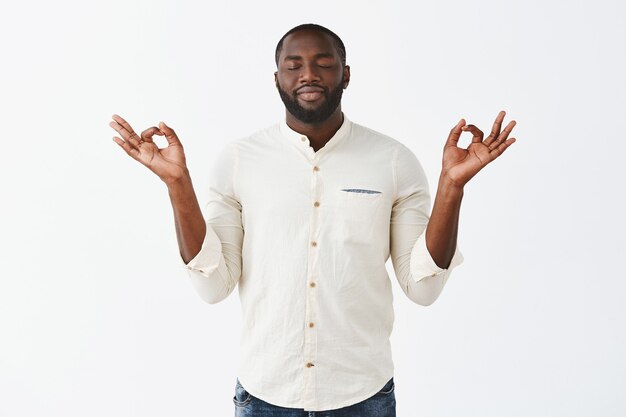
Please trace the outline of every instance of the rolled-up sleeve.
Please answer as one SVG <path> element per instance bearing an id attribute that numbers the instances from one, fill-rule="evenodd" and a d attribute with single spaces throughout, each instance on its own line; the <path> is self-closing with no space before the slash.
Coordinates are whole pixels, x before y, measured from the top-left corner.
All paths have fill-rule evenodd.
<path id="1" fill-rule="evenodd" d="M 243 230 L 241 214 L 241 205 L 235 191 L 237 164 L 236 144 L 232 141 L 219 152 L 210 171 L 207 202 L 203 208 L 203 213 L 206 224 L 206 234 L 200 252 L 187 263 L 180 259 L 187 271 L 195 290 L 202 299 L 208 303 L 213 304 L 225 299 L 235 288 L 241 276 L 242 264 L 242 256 Z"/>
<path id="2" fill-rule="evenodd" d="M 425 231 L 428 223 L 431 206 L 429 189 L 427 179 L 423 169 L 417 158 L 411 150 L 404 145 L 400 145 L 397 149 L 394 160 L 394 172 L 396 192 L 396 197 L 392 209 L 390 227 L 390 249 L 392 261 L 397 280 L 407 297 L 417 304 L 427 306 L 433 303 L 440 295 L 453 269 L 464 261 L 457 244 L 454 255 L 448 268 L 444 269 L 437 266 L 427 248 L 425 238 Z"/>

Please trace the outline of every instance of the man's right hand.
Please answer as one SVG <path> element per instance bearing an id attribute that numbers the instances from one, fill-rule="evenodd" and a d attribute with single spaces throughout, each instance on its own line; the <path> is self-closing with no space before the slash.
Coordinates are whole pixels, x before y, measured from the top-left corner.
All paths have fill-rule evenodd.
<path id="1" fill-rule="evenodd" d="M 186 163 L 183 147 L 175 132 L 163 122 L 159 122 L 159 127 L 153 126 L 143 131 L 140 136 L 137 135 L 127 121 L 115 114 L 109 125 L 118 132 L 121 137 L 113 137 L 113 139 L 127 154 L 147 167 L 168 185 L 173 183 L 188 175 L 189 175 Z M 165 136 L 169 145 L 164 148 L 160 148 L 153 142 L 152 138 L 155 134 L 161 136 Z"/>

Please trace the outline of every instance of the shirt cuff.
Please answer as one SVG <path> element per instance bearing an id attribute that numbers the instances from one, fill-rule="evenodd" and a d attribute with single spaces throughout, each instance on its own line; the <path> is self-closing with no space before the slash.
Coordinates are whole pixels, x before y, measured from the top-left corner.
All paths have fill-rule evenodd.
<path id="1" fill-rule="evenodd" d="M 464 258 L 458 248 L 458 242 L 457 244 L 454 255 L 447 269 L 441 268 L 436 264 L 426 246 L 425 232 L 419 236 L 412 249 L 410 260 L 410 266 L 411 276 L 416 283 L 423 279 L 429 277 L 434 277 L 450 271 L 463 262 Z"/>
<path id="2" fill-rule="evenodd" d="M 200 272 L 206 275 L 208 275 L 215 271 L 219 266 L 222 254 L 222 247 L 220 239 L 211 226 L 207 224 L 205 237 L 200 250 L 196 256 L 187 263 L 185 263 L 181 255 L 180 258 L 181 262 L 186 269 Z"/>

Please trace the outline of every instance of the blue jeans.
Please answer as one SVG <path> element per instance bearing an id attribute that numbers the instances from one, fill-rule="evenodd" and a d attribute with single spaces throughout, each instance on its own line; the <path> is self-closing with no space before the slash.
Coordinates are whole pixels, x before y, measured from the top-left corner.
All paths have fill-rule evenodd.
<path id="1" fill-rule="evenodd" d="M 396 403 L 394 391 L 395 385 L 392 377 L 380 391 L 369 398 L 353 405 L 333 410 L 323 411 L 304 411 L 304 409 L 282 407 L 268 403 L 252 395 L 246 391 L 237 378 L 235 392 L 233 399 L 235 406 L 235 417 L 396 417 Z"/>

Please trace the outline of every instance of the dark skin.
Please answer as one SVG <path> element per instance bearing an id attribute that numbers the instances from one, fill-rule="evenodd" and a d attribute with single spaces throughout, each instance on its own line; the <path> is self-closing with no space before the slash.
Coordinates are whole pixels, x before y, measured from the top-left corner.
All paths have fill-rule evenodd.
<path id="1" fill-rule="evenodd" d="M 460 207 L 465 184 L 483 168 L 502 154 L 516 140 L 508 137 L 515 125 L 515 121 L 511 121 L 502 129 L 505 112 L 501 111 L 496 118 L 489 136 L 483 140 L 483 132 L 474 125 L 467 125 L 463 118 L 452 128 L 444 147 L 442 167 L 432 212 L 426 231 L 426 245 L 435 263 L 442 268 L 448 268 L 456 247 Z M 139 137 L 125 120 L 115 114 L 110 125 L 122 136 L 112 138 L 127 154 L 153 171 L 167 186 L 174 213 L 177 237 L 181 256 L 187 264 L 200 251 L 206 232 L 206 227 L 186 164 L 182 145 L 174 130 L 162 122 L 143 131 Z M 339 85 L 343 76 L 343 88 L 347 88 L 350 78 L 350 68 L 342 64 L 332 39 L 328 35 L 313 31 L 298 31 L 285 38 L 275 74 L 275 82 L 288 92 L 292 92 L 304 86 L 303 94 L 298 95 L 298 102 L 307 109 L 318 108 L 326 98 L 319 92 L 320 88 L 333 89 Z M 294 130 L 308 137 L 312 147 L 316 151 L 323 147 L 339 129 L 343 121 L 340 104 L 327 120 L 319 123 L 309 124 L 297 119 L 287 111 L 286 123 Z M 459 138 L 465 130 L 473 135 L 471 144 L 466 148 L 458 147 Z M 152 138 L 155 134 L 167 137 L 168 146 L 162 149 L 157 147 Z"/>
<path id="2" fill-rule="evenodd" d="M 339 55 L 330 36 L 316 31 L 306 31 L 302 30 L 289 35 L 284 40 L 278 63 L 278 69 L 274 74 L 275 82 L 281 86 L 283 90 L 290 92 L 307 85 L 316 85 L 331 89 L 338 86 L 344 74 L 343 89 L 347 88 L 350 80 L 350 66 L 343 66 Z M 307 124 L 297 119 L 286 110 L 286 123 L 292 129 L 308 137 L 312 147 L 316 152 L 327 143 L 341 126 L 343 122 L 341 103 L 328 119 L 318 124 Z M 308 109 L 317 109 L 325 98 L 321 95 L 310 93 L 310 97 L 301 97 L 306 94 L 300 94 L 298 100 L 301 105 Z"/>
<path id="3" fill-rule="evenodd" d="M 503 153 L 516 140 L 508 137 L 517 122 L 511 120 L 501 132 L 502 123 L 506 112 L 501 111 L 496 118 L 489 136 L 483 141 L 483 132 L 474 125 L 467 125 L 464 119 L 460 120 L 450 133 L 444 147 L 442 167 L 432 212 L 426 230 L 426 244 L 430 254 L 437 265 L 442 268 L 447 268 L 455 252 L 457 237 L 460 207 L 465 185 L 472 178 L 483 168 Z M 465 149 L 458 147 L 458 141 L 463 131 L 467 131 L 473 134 L 472 143 Z"/>

